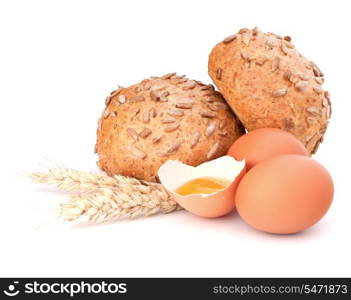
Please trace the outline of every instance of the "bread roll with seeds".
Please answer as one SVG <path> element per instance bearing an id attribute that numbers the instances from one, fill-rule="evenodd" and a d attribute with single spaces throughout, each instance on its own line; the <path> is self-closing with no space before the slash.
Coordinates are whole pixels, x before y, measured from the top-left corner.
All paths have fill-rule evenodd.
<path id="1" fill-rule="evenodd" d="M 206 85 L 198 81 L 190 80 L 172 73 L 161 77 L 152 77 L 127 88 L 119 88 L 111 93 L 106 100 L 106 107 L 99 121 L 97 136 L 96 151 L 99 157 L 98 165 L 109 175 L 119 174 L 149 181 L 156 181 L 157 170 L 164 162 L 170 159 L 177 159 L 187 164 L 195 166 L 225 154 L 233 142 L 244 133 L 244 128 L 227 105 L 219 92 L 215 91 L 213 85 Z"/>
<path id="2" fill-rule="evenodd" d="M 275 34 L 260 32 L 257 28 L 250 30 L 243 28 L 238 33 L 228 37 L 214 47 L 209 57 L 209 62 L 208 66 L 209 74 L 217 87 L 248 131 L 265 127 L 279 128 L 290 132 L 302 141 L 311 154 L 316 152 L 326 130 L 331 113 L 331 106 L 328 93 L 322 89 L 323 80 L 323 74 L 318 67 L 303 56 L 296 50 L 289 36 L 281 37 Z"/>

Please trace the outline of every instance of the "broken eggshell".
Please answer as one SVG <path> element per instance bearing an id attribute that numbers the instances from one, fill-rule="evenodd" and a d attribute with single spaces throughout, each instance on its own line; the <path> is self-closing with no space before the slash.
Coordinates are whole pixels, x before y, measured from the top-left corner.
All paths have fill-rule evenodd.
<path id="1" fill-rule="evenodd" d="M 159 169 L 158 174 L 160 181 L 169 193 L 173 196 L 175 201 L 186 210 L 196 215 L 210 218 L 221 217 L 231 212 L 235 207 L 234 197 L 236 189 L 240 180 L 245 173 L 245 161 L 237 161 L 233 158 L 229 156 L 224 156 L 219 158 L 202 164 L 196 167 L 187 165 L 177 160 L 169 160 L 162 165 Z M 223 189 L 210 194 L 194 194 L 183 196 L 176 192 L 181 186 L 190 181 L 202 177 L 215 177 L 225 179 L 232 183 Z"/>

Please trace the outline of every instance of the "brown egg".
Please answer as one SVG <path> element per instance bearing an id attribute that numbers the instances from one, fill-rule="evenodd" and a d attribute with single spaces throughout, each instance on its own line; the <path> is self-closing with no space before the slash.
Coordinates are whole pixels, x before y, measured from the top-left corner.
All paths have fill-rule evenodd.
<path id="1" fill-rule="evenodd" d="M 308 157 L 297 155 L 281 155 L 265 161 L 252 168 L 244 177 L 239 184 L 235 198 L 237 210 L 240 216 L 250 225 L 259 230 L 271 233 L 282 234 L 288 234 L 302 231 L 310 227 L 320 220 L 327 211 L 332 201 L 333 195 L 333 182 L 331 177 L 327 170 L 319 163 Z"/>
<path id="2" fill-rule="evenodd" d="M 308 152 L 302 143 L 293 135 L 285 131 L 274 128 L 262 128 L 250 132 L 237 139 L 228 151 L 228 155 L 233 157 L 238 160 L 246 159 L 246 165 L 248 169 L 265 160 L 278 155 L 289 154 L 295 154 L 307 156 Z"/>

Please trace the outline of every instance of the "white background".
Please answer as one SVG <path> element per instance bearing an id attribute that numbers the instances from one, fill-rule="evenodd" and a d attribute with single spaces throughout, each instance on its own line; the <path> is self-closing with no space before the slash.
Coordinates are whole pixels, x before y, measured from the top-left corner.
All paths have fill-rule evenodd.
<path id="1" fill-rule="evenodd" d="M 0 1 L 0 128 L 1 132 L 0 249 L 0 276 L 351 276 L 351 251 L 350 132 L 350 30 L 351 26 L 349 1 L 87 1 Z M 257 26 L 262 30 L 291 35 L 296 46 L 305 55 L 316 62 L 326 75 L 326 87 L 332 94 L 333 114 L 324 142 L 315 158 L 326 166 L 334 177 L 336 191 L 333 205 L 324 219 L 310 230 L 297 235 L 277 236 L 261 233 L 250 228 L 235 215 L 213 220 L 204 219 L 182 212 L 131 221 L 118 221 L 102 225 L 76 226 L 56 221 L 46 223 L 57 215 L 55 208 L 58 202 L 66 199 L 66 195 L 57 193 L 55 189 L 33 184 L 19 175 L 37 169 L 46 158 L 73 168 L 96 171 L 94 149 L 96 122 L 103 108 L 105 96 L 119 84 L 127 86 L 152 75 L 160 75 L 174 71 L 208 83 L 207 60 L 211 48 L 225 37 L 243 27 Z"/>

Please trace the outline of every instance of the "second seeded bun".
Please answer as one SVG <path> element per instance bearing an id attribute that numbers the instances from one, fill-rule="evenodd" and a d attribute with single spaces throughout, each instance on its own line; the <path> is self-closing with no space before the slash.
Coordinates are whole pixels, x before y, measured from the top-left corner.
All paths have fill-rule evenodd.
<path id="1" fill-rule="evenodd" d="M 172 73 L 161 77 L 152 77 L 127 88 L 119 88 L 106 98 L 106 107 L 100 119 L 97 134 L 96 152 L 99 156 L 98 166 L 109 175 L 119 174 L 149 181 L 157 181 L 157 172 L 160 166 L 169 159 L 178 160 L 190 165 L 194 166 L 226 154 L 233 142 L 244 133 L 244 128 L 227 105 L 220 93 L 216 92 L 212 85 L 206 85 L 198 81 L 190 80 Z"/>
<path id="2" fill-rule="evenodd" d="M 306 147 L 311 154 L 316 152 L 326 130 L 331 111 L 331 106 L 328 93 L 322 89 L 323 75 L 319 68 L 300 54 L 295 48 L 289 36 L 281 37 L 275 34 L 260 32 L 257 28 L 250 30 L 243 28 L 238 33 L 228 37 L 214 47 L 209 58 L 209 74 L 217 87 L 248 131 L 260 128 L 271 127 L 283 129 L 295 135 Z"/>

